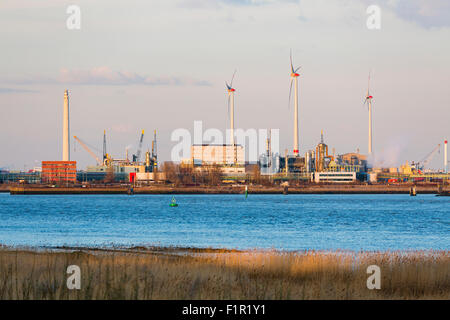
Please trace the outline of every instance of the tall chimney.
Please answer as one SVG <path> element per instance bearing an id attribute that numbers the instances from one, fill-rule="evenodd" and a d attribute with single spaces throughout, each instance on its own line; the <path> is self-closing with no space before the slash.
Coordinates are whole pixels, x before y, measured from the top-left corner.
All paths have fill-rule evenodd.
<path id="1" fill-rule="evenodd" d="M 66 89 L 64 94 L 63 125 L 63 151 L 62 160 L 65 161 L 70 161 L 70 151 L 69 130 L 69 94 L 67 89 Z"/>
<path id="2" fill-rule="evenodd" d="M 445 140 L 444 145 L 444 169 L 445 173 L 448 173 L 448 150 L 447 148 L 448 142 L 449 141 Z"/>

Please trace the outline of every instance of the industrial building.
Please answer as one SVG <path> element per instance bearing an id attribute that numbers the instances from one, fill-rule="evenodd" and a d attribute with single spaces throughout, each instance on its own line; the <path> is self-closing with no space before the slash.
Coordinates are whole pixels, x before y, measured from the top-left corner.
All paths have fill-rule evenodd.
<path id="1" fill-rule="evenodd" d="M 356 180 L 356 172 L 315 172 L 313 176 L 314 176 L 314 182 L 317 183 L 344 183 L 355 182 Z"/>
<path id="2" fill-rule="evenodd" d="M 144 161 L 141 161 L 141 153 L 144 136 L 144 131 L 143 129 L 139 139 L 138 147 L 136 153 L 132 155 L 132 160 L 129 159 L 128 152 L 128 148 L 125 153 L 125 158 L 114 158 L 106 151 L 106 131 L 104 131 L 103 138 L 103 153 L 102 160 L 91 150 L 85 142 L 78 137 L 74 136 L 75 140 L 96 160 L 97 165 L 87 166 L 86 172 L 83 175 L 83 179 L 89 181 L 110 180 L 116 182 L 132 182 L 141 178 L 144 180 L 154 180 L 152 175 L 145 175 L 145 173 L 152 173 L 156 171 L 158 166 L 157 153 L 156 130 L 154 132 L 154 138 L 152 142 L 152 150 L 146 152 Z"/>
<path id="3" fill-rule="evenodd" d="M 304 157 L 296 156 L 289 156 L 286 151 L 285 158 L 272 153 L 270 139 L 267 140 L 266 148 L 266 152 L 260 156 L 258 162 L 262 175 L 275 175 L 284 173 L 297 179 L 302 178 L 314 182 L 338 182 L 350 182 L 358 180 L 366 180 L 367 164 L 367 157 L 358 153 L 349 153 L 335 156 L 333 150 L 333 154 L 329 154 L 329 147 L 324 141 L 323 130 L 320 141 L 314 150 L 310 150 L 306 152 Z"/>
<path id="4" fill-rule="evenodd" d="M 76 161 L 42 161 L 42 168 L 41 179 L 42 183 L 60 184 L 65 183 L 69 183 L 74 184 L 77 180 Z"/>
<path id="5" fill-rule="evenodd" d="M 0 184 L 17 183 L 19 183 L 36 184 L 41 182 L 41 172 L 39 171 L 24 172 L 16 171 L 0 171 Z"/>
<path id="6" fill-rule="evenodd" d="M 206 170 L 212 166 L 219 166 L 223 175 L 241 175 L 245 174 L 245 151 L 242 145 L 212 144 L 195 144 L 191 146 L 191 158 L 187 159 L 182 159 L 181 165 L 186 166 L 190 166 L 199 171 Z"/>
<path id="7" fill-rule="evenodd" d="M 195 165 L 212 165 L 214 164 L 222 166 L 231 165 L 241 165 L 241 166 L 245 164 L 245 157 L 244 148 L 240 145 L 212 144 L 195 144 L 191 146 L 191 153 L 192 163 Z"/>

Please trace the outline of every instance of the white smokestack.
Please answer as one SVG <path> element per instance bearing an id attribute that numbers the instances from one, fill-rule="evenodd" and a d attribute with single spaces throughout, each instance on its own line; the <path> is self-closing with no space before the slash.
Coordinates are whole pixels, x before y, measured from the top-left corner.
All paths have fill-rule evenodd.
<path id="1" fill-rule="evenodd" d="M 65 90 L 64 96 L 63 123 L 63 153 L 62 160 L 65 161 L 70 161 L 70 151 L 69 130 L 69 95 L 68 90 Z"/>
<path id="2" fill-rule="evenodd" d="M 444 169 L 445 173 L 448 173 L 448 150 L 447 148 L 448 142 L 449 141 L 445 140 L 444 145 Z"/>

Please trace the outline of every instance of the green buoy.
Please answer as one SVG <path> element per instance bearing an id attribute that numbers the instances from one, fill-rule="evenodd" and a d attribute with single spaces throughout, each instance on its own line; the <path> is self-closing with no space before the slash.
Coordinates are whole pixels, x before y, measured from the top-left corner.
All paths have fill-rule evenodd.
<path id="1" fill-rule="evenodd" d="M 245 189 L 245 199 L 247 199 L 248 195 L 248 187 L 246 184 Z"/>
<path id="2" fill-rule="evenodd" d="M 172 197 L 171 204 L 170 202 L 170 207 L 178 207 L 178 204 L 176 202 L 175 197 Z"/>

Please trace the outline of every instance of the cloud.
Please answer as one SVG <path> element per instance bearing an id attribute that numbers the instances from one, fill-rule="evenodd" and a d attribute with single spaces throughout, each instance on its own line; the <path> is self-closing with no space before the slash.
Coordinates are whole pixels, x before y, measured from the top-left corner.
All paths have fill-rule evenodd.
<path id="1" fill-rule="evenodd" d="M 450 27 L 450 2 L 447 0 L 435 0 L 431 1 L 427 0 L 409 0 L 407 1 L 403 0 L 398 2 L 395 11 L 400 18 L 412 21 L 424 27 L 430 28 L 431 27 Z"/>
<path id="2" fill-rule="evenodd" d="M 107 67 L 95 67 L 89 70 L 75 69 L 61 69 L 58 76 L 54 78 L 49 77 L 35 76 L 17 79 L 9 79 L 8 82 L 18 84 L 59 84 L 82 85 L 95 85 L 114 86 L 135 85 L 158 86 L 182 86 L 186 85 L 199 86 L 208 86 L 212 85 L 209 81 L 192 79 L 193 78 L 179 77 L 158 77 L 139 74 L 134 72 L 124 71 L 115 71 Z"/>
<path id="3" fill-rule="evenodd" d="M 133 130 L 132 129 L 131 125 L 127 124 L 116 124 L 112 126 L 111 129 L 113 132 L 122 133 L 129 133 Z"/>
<path id="4" fill-rule="evenodd" d="M 406 21 L 409 21 L 426 28 L 439 27 L 450 27 L 450 1 L 446 0 L 385 0 L 380 2 L 381 9 L 383 5 L 384 5 L 391 9 L 398 17 Z M 374 0 L 364 0 L 368 4 L 373 4 Z"/>
<path id="5" fill-rule="evenodd" d="M 18 93 L 35 93 L 38 91 L 32 90 L 22 89 L 10 88 L 6 88 L 0 87 L 0 94 Z"/>
<path id="6" fill-rule="evenodd" d="M 201 0 L 179 0 L 178 7 L 194 9 L 204 8 L 202 9 L 209 8 L 216 9 L 220 8 L 224 6 L 259 6 L 276 4 L 285 3 L 298 3 L 300 0 L 207 0 L 209 1 Z"/>

